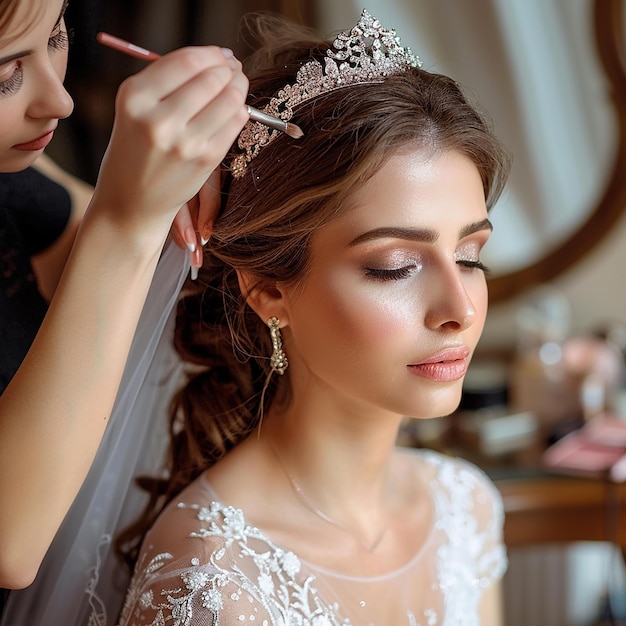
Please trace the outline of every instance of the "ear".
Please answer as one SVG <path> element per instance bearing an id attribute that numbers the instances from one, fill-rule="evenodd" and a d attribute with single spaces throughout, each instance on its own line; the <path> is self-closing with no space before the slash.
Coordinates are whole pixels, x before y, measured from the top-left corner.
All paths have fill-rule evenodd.
<path id="1" fill-rule="evenodd" d="M 248 306 L 252 308 L 260 318 L 265 325 L 268 319 L 273 316 L 277 317 L 281 323 L 281 327 L 288 325 L 289 321 L 287 302 L 285 295 L 279 283 L 272 281 L 261 279 L 248 272 L 241 270 L 236 270 L 240 289 L 243 296 Z"/>

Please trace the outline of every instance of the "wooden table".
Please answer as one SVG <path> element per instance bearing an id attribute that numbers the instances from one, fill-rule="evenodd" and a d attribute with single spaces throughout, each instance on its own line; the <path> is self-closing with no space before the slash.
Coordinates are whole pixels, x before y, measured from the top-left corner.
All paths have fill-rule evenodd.
<path id="1" fill-rule="evenodd" d="M 546 474 L 542 475 L 513 477 L 500 479 L 495 478 L 495 482 L 503 497 L 506 516 L 504 534 L 505 542 L 508 547 L 517 547 L 545 543 L 559 543 L 579 541 L 609 541 L 619 545 L 626 556 L 626 483 L 616 484 L 600 478 L 592 478 Z"/>
<path id="2" fill-rule="evenodd" d="M 486 456 L 460 438 L 453 427 L 448 427 L 444 437 L 434 445 L 423 442 L 416 442 L 416 447 L 430 447 L 441 452 L 465 458 L 482 468 L 493 480 L 503 497 L 505 513 L 504 539 L 507 547 L 512 548 L 550 543 L 560 544 L 580 541 L 609 541 L 619 545 L 626 556 L 626 483 L 614 483 L 602 477 L 591 477 L 552 473 L 542 463 L 543 447 L 537 443 L 504 458 Z"/>

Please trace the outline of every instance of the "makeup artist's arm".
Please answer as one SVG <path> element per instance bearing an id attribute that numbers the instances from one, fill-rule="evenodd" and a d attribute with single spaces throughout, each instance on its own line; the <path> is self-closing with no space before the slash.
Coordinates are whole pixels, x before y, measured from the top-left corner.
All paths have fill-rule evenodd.
<path id="1" fill-rule="evenodd" d="M 118 93 L 114 127 L 95 191 L 77 234 L 74 245 L 45 320 L 25 360 L 0 399 L 0 587 L 19 588 L 30 584 L 50 543 L 86 475 L 107 424 L 137 321 L 161 250 L 177 210 L 197 193 L 221 160 L 248 118 L 244 104 L 248 85 L 239 63 L 217 47 L 178 50 L 162 58 L 122 84 Z"/>

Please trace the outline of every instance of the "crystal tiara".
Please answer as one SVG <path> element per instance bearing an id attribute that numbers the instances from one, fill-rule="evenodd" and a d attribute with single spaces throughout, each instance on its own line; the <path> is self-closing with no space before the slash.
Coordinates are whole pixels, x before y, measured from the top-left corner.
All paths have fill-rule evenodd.
<path id="1" fill-rule="evenodd" d="M 307 62 L 297 71 L 295 83 L 282 88 L 261 111 L 287 122 L 293 117 L 295 107 L 321 95 L 353 85 L 383 82 L 386 77 L 404 72 L 411 67 L 421 67 L 421 62 L 408 47 L 403 47 L 394 29 L 387 30 L 364 8 L 358 22 L 351 30 L 340 33 L 326 53 L 323 65 L 317 60 Z M 232 159 L 230 169 L 235 179 L 243 176 L 249 163 L 257 156 L 260 150 L 279 136 L 281 132 L 250 120 L 240 133 L 237 145 L 242 152 Z"/>

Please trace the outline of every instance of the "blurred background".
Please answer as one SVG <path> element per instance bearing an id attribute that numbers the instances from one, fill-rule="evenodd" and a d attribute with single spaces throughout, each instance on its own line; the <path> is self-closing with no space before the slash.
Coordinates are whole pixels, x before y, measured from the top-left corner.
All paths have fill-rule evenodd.
<path id="1" fill-rule="evenodd" d="M 491 269 L 490 290 L 492 304 L 481 346 L 470 369 L 460 411 L 447 419 L 407 425 L 404 443 L 432 447 L 471 458 L 488 471 L 503 494 L 507 511 L 506 537 L 511 563 L 505 581 L 507 626 L 593 626 L 626 623 L 626 598 L 623 554 L 626 550 L 626 474 L 610 473 L 615 461 L 626 454 L 626 380 L 624 373 L 626 330 L 626 143 L 625 0 L 370 0 L 366 8 L 387 27 L 393 27 L 424 63 L 424 68 L 452 75 L 487 114 L 514 160 L 509 187 L 492 212 L 495 232 L 484 255 Z M 123 79 L 142 68 L 143 63 L 95 43 L 96 32 L 105 31 L 162 54 L 179 46 L 210 43 L 232 48 L 241 59 L 250 51 L 238 34 L 241 16 L 252 11 L 271 11 L 329 34 L 353 26 L 364 5 L 352 0 L 228 0 L 73 0 L 66 19 L 74 34 L 66 84 L 77 105 L 71 118 L 62 122 L 47 153 L 71 172 L 93 184 L 112 127 L 115 93 Z M 574 440 L 565 436 L 585 434 L 598 425 L 612 428 L 603 456 L 591 470 L 576 467 L 585 450 L 548 464 L 545 452 L 561 440 L 586 443 L 584 437 Z"/>

